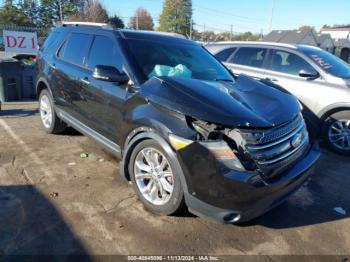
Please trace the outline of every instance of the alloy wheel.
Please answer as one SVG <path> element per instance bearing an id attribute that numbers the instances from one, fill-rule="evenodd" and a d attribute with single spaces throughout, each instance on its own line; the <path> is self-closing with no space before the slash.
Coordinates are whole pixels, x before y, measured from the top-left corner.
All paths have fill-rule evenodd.
<path id="1" fill-rule="evenodd" d="M 41 96 L 40 101 L 40 113 L 42 122 L 45 128 L 49 129 L 51 127 L 52 121 L 52 111 L 50 102 L 49 97 L 45 94 Z"/>
<path id="2" fill-rule="evenodd" d="M 329 127 L 328 134 L 329 140 L 332 144 L 334 146 L 339 149 L 344 150 L 350 150 L 350 120 L 339 120 L 335 122 Z"/>
<path id="3" fill-rule="evenodd" d="M 134 166 L 134 170 L 135 180 L 138 188 L 144 198 L 151 203 L 155 205 L 163 205 L 167 203 L 171 197 L 174 189 L 174 177 L 168 160 L 163 153 L 156 149 L 152 147 L 146 147 L 141 150 L 137 155 L 135 159 Z"/>

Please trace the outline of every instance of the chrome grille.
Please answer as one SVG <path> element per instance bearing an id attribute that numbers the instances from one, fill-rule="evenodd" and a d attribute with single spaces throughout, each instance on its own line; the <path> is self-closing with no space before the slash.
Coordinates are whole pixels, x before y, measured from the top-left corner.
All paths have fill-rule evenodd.
<path id="1" fill-rule="evenodd" d="M 261 131 L 257 130 L 251 131 L 249 136 L 246 132 L 245 137 L 251 138 L 246 140 L 245 149 L 250 157 L 255 163 L 262 175 L 264 179 L 269 180 L 289 168 L 295 163 L 295 161 L 301 157 L 309 147 L 309 138 L 305 123 L 302 117 L 298 116 L 293 120 L 286 124 L 267 131 Z"/>

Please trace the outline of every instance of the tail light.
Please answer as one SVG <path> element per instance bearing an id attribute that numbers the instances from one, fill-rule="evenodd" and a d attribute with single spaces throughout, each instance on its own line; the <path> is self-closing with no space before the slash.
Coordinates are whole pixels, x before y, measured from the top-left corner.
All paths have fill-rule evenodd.
<path id="1" fill-rule="evenodd" d="M 35 57 L 35 61 L 36 61 L 40 60 L 41 56 L 40 58 L 40 53 L 37 53 Z"/>

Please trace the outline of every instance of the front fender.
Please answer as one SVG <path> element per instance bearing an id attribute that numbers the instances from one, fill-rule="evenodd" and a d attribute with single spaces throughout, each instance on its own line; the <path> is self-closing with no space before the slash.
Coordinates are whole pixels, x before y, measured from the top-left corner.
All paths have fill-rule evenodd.
<path id="1" fill-rule="evenodd" d="M 39 77 L 37 80 L 36 85 L 36 92 L 37 96 L 39 96 L 41 91 L 43 88 L 40 86 L 45 85 L 46 87 L 49 91 L 52 96 L 52 92 L 49 84 L 47 80 L 43 77 Z"/>
<path id="2" fill-rule="evenodd" d="M 173 133 L 179 136 L 190 139 L 195 137 L 196 133 L 194 130 L 189 127 L 185 116 L 181 114 L 153 104 L 151 102 L 146 104 L 141 104 L 134 109 L 126 115 L 126 123 L 133 123 L 131 127 L 125 130 L 128 132 L 124 134 L 125 139 L 122 144 L 124 144 L 124 148 L 126 148 L 130 140 L 137 134 L 144 131 L 139 128 L 141 127 L 147 127 L 152 129 L 156 133 L 165 138 L 168 138 L 169 133 Z"/>
<path id="3" fill-rule="evenodd" d="M 168 143 L 163 137 L 156 133 L 151 129 L 149 129 L 144 132 L 138 134 L 131 139 L 126 148 L 124 152 L 122 161 L 120 165 L 120 174 L 123 179 L 130 181 L 130 175 L 128 171 L 129 160 L 132 152 L 136 145 L 142 141 L 148 139 L 152 139 L 159 143 L 168 155 L 170 159 L 169 160 L 172 166 L 175 170 L 174 174 L 178 175 L 180 179 L 184 193 L 188 193 L 188 189 L 186 180 L 180 164 L 174 151 Z"/>
<path id="4" fill-rule="evenodd" d="M 337 103 L 329 105 L 321 110 L 318 114 L 318 116 L 322 121 L 324 120 L 330 115 L 334 113 L 339 111 L 343 111 L 350 110 L 350 102 L 340 102 L 342 103 Z"/>

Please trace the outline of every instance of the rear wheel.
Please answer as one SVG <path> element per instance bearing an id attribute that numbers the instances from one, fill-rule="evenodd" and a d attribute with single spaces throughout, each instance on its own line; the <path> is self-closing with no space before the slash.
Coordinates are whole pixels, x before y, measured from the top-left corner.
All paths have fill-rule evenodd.
<path id="1" fill-rule="evenodd" d="M 323 128 L 323 138 L 328 148 L 337 153 L 346 155 L 350 155 L 350 111 L 341 111 L 343 112 L 338 112 L 328 117 L 325 122 Z"/>
<path id="2" fill-rule="evenodd" d="M 179 177 L 175 172 L 175 168 L 171 164 L 170 158 L 160 145 L 154 140 L 149 139 L 141 142 L 136 146 L 131 155 L 129 165 L 129 172 L 136 192 L 139 198 L 144 205 L 146 209 L 156 214 L 165 215 L 170 215 L 176 213 L 181 210 L 184 204 L 184 199 L 182 187 Z"/>
<path id="3" fill-rule="evenodd" d="M 47 89 L 45 89 L 41 91 L 39 98 L 39 107 L 41 119 L 44 128 L 47 133 L 50 133 L 55 134 L 63 132 L 66 128 L 67 126 L 63 121 L 59 119 L 55 112 L 51 95 Z"/>

